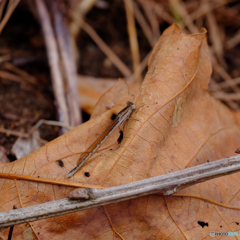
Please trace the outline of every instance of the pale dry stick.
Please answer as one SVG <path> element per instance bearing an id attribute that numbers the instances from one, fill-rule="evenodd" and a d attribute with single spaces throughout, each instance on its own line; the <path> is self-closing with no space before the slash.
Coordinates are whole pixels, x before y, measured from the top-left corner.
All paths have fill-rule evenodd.
<path id="1" fill-rule="evenodd" d="M 179 0 L 169 0 L 169 8 L 171 13 L 174 18 L 175 23 L 177 23 L 180 28 L 183 29 L 185 28 L 184 22 L 183 21 L 182 14 L 180 13 L 178 5 L 179 5 Z"/>
<path id="2" fill-rule="evenodd" d="M 129 77 L 132 73 L 131 71 L 119 57 L 113 52 L 99 36 L 91 26 L 85 22 L 82 23 L 82 28 L 94 41 L 102 51 L 110 60 L 115 66 L 123 75 L 125 77 Z"/>
<path id="3" fill-rule="evenodd" d="M 11 73 L 5 71 L 1 71 L 0 69 L 0 78 L 2 78 L 12 81 L 22 83 L 27 81 L 23 80 L 25 79 L 21 77 Z"/>
<path id="4" fill-rule="evenodd" d="M 59 120 L 67 125 L 69 125 L 69 121 L 68 110 L 65 97 L 65 93 L 63 79 L 61 75 L 61 71 L 58 52 L 57 48 L 57 44 L 54 35 L 49 15 L 47 9 L 43 0 L 35 0 L 40 21 L 42 28 L 46 46 L 47 50 L 49 64 L 51 72 L 53 89 L 57 104 L 58 112 L 59 116 Z"/>
<path id="5" fill-rule="evenodd" d="M 211 40 L 212 44 L 212 48 L 216 55 L 218 60 L 222 66 L 226 69 L 227 67 L 226 60 L 225 62 L 223 55 L 224 55 L 223 48 L 224 50 L 221 35 L 215 17 L 212 12 L 208 12 L 206 15 L 207 22 L 209 27 L 209 36 Z"/>
<path id="6" fill-rule="evenodd" d="M 221 92 L 222 91 L 219 85 L 218 86 L 218 82 L 217 84 L 213 78 L 211 78 L 211 79 L 208 86 L 208 90 L 211 92 Z"/>
<path id="7" fill-rule="evenodd" d="M 238 30 L 238 31 L 231 39 L 226 42 L 226 45 L 227 49 L 231 49 L 233 48 L 240 43 L 240 30 Z"/>
<path id="8" fill-rule="evenodd" d="M 212 11 L 217 8 L 221 7 L 221 6 L 229 3 L 234 1 L 236 0 L 228 1 L 223 0 L 221 1 L 215 1 L 211 2 L 205 1 L 207 2 L 202 2 L 202 3 L 198 9 L 189 14 L 191 19 L 193 20 L 191 21 L 193 21 L 201 17 L 202 17 L 207 14 L 207 13 Z"/>
<path id="9" fill-rule="evenodd" d="M 240 77 L 236 78 L 230 79 L 226 82 L 217 83 L 213 82 L 214 86 L 211 86 L 210 84 L 210 90 L 210 91 L 215 92 L 221 92 L 221 89 L 227 88 L 233 86 L 240 84 Z M 210 83 L 211 84 L 213 80 L 211 79 Z M 218 87 L 215 86 L 217 85 Z"/>
<path id="10" fill-rule="evenodd" d="M 2 16 L 6 3 L 8 0 L 2 0 L 0 3 L 0 19 L 2 19 Z"/>
<path id="11" fill-rule="evenodd" d="M 133 64 L 133 71 L 135 71 L 139 65 L 140 63 L 140 55 L 138 41 L 137 37 L 137 33 L 133 11 L 133 1 L 131 0 L 124 0 L 125 10 L 126 11 L 127 25 L 129 40 L 131 53 Z M 136 80 L 135 78 L 136 83 L 141 84 L 142 77 L 140 75 Z"/>
<path id="12" fill-rule="evenodd" d="M 142 29 L 144 34 L 148 41 L 151 47 L 154 47 L 155 43 L 153 38 L 153 34 L 151 29 L 145 19 L 143 15 L 138 7 L 138 5 L 134 2 L 133 1 L 133 5 L 134 13 L 135 17 Z"/>
<path id="13" fill-rule="evenodd" d="M 218 83 L 219 87 L 221 88 L 225 88 L 230 86 L 234 86 L 238 84 L 240 84 L 240 77 L 232 79 L 230 79 L 226 82 Z"/>
<path id="14" fill-rule="evenodd" d="M 11 54 L 7 53 L 8 54 L 1 55 L 0 58 L 0 64 L 1 64 L 5 62 L 10 60 L 11 58 Z"/>
<path id="15" fill-rule="evenodd" d="M 24 137 L 25 138 L 29 137 L 29 134 L 19 132 L 19 131 L 10 130 L 8 129 L 0 128 L 0 132 L 3 133 L 8 134 L 6 135 L 11 135 L 19 137 Z"/>
<path id="16" fill-rule="evenodd" d="M 215 57 L 212 50 L 210 48 L 210 52 L 211 60 L 214 70 L 226 81 L 230 80 L 231 78 L 231 76 L 226 72 L 224 68 L 220 65 L 219 64 L 215 58 Z"/>
<path id="17" fill-rule="evenodd" d="M 80 1 L 72 1 L 74 8 L 70 5 L 71 10 L 69 15 L 68 9 L 65 10 L 67 11 L 63 13 L 67 16 L 71 15 L 70 16 L 71 20 L 68 24 L 70 33 L 73 37 L 73 39 L 77 39 L 76 38 L 79 33 L 82 23 L 82 19 L 84 19 L 86 14 L 87 13 L 93 8 L 97 1 L 98 0 L 84 0 Z"/>
<path id="18" fill-rule="evenodd" d="M 227 82 L 227 81 L 232 79 L 230 75 L 226 72 L 224 68 L 220 65 L 219 64 L 216 60 L 213 53 L 212 52 L 210 48 L 210 52 L 211 60 L 214 70 Z M 232 89 L 236 92 L 240 92 L 240 88 L 236 86 L 231 86 Z"/>
<path id="19" fill-rule="evenodd" d="M 221 65 L 219 65 L 214 56 L 210 48 L 210 53 L 212 64 L 212 65 L 214 69 L 226 82 L 231 79 L 231 77 L 225 70 Z M 229 99 L 230 100 L 226 100 L 230 107 L 234 110 L 240 109 L 239 108 L 239 106 L 231 100 Z M 230 86 L 235 92 L 240 93 L 240 89 L 239 87 L 235 85 L 236 86 Z"/>
<path id="20" fill-rule="evenodd" d="M 231 100 L 238 101 L 240 100 L 240 93 L 229 93 L 219 92 L 215 92 L 217 93 L 212 93 L 212 95 L 216 98 L 220 100 L 227 101 Z M 239 108 L 240 107 L 236 108 L 239 109 Z"/>
<path id="21" fill-rule="evenodd" d="M 153 38 L 154 44 L 156 43 L 160 36 L 159 24 L 156 17 L 156 13 L 154 11 L 153 7 L 146 2 L 141 1 L 141 4 L 144 11 L 151 25 L 152 32 L 153 34 Z"/>
<path id="22" fill-rule="evenodd" d="M 36 78 L 25 71 L 21 69 L 20 69 L 11 63 L 8 62 L 4 64 L 4 68 L 17 74 L 27 81 L 28 82 L 35 85 L 37 84 L 37 78 Z"/>
<path id="23" fill-rule="evenodd" d="M 72 131 L 73 127 L 65 124 L 65 123 L 60 122 L 56 121 L 41 119 L 31 128 L 31 129 L 29 133 L 30 134 L 38 128 L 43 124 L 54 126 L 64 127 L 65 128 L 70 131 L 71 129 Z"/>
<path id="24" fill-rule="evenodd" d="M 192 33 L 198 33 L 199 31 L 199 30 L 195 25 L 190 17 L 184 4 L 180 1 L 176 1 L 178 10 L 179 11 L 181 15 L 185 25 L 187 26 L 188 30 Z"/>
<path id="25" fill-rule="evenodd" d="M 151 178 L 118 186 L 102 189 L 96 189 L 84 188 L 79 190 L 82 196 L 78 195 L 79 200 L 71 200 L 67 198 L 59 200 L 14 210 L 4 212 L 0 212 L 0 227 L 2 228 L 27 222 L 36 221 L 42 219 L 59 216 L 87 209 L 124 201 L 148 195 L 164 192 L 164 196 L 170 196 L 187 187 L 222 176 L 232 174 L 240 171 L 240 157 L 239 155 L 207 163 L 181 170 Z M 240 209 L 236 207 L 226 206 L 231 209 Z M 224 206 L 223 204 L 219 203 L 219 205 Z"/>
<path id="26" fill-rule="evenodd" d="M 30 134 L 31 134 L 38 128 L 43 124 L 55 126 L 63 127 L 69 130 L 73 129 L 73 128 L 61 122 L 55 121 L 53 121 L 41 119 L 30 129 L 29 133 L 22 133 L 18 131 L 12 130 L 1 128 L 0 127 L 0 132 L 10 135 L 18 136 L 19 137 L 28 138 Z"/>
<path id="27" fill-rule="evenodd" d="M 164 9 L 164 8 L 160 2 L 155 3 L 154 1 L 148 1 L 148 4 L 152 5 L 154 10 L 158 16 L 159 17 L 168 23 L 171 24 L 175 22 L 174 18 L 167 12 Z M 138 0 L 139 2 L 143 2 L 143 3 L 147 1 L 143 0 Z"/>
<path id="28" fill-rule="evenodd" d="M 4 27 L 11 16 L 13 12 L 17 6 L 20 1 L 21 0 L 10 0 L 10 3 L 9 1 L 8 6 L 5 14 L 3 19 L 2 20 L 0 24 L 0 33 L 1 33 Z"/>
<path id="29" fill-rule="evenodd" d="M 226 102 L 233 110 L 237 110 L 239 107 L 239 105 L 233 101 L 231 100 L 227 100 Z M 220 84 L 218 84 L 213 80 L 215 79 L 211 79 L 211 83 L 214 87 L 216 92 L 217 91 L 222 93 L 221 89 L 219 85 Z M 212 93 L 213 97 L 215 93 Z"/>
<path id="30" fill-rule="evenodd" d="M 136 70 L 127 80 L 128 80 L 128 84 L 131 85 L 135 84 L 134 83 L 134 79 L 136 79 L 142 72 L 147 66 L 148 62 L 148 60 L 152 52 L 151 50 L 145 57 L 140 64 Z"/>
<path id="31" fill-rule="evenodd" d="M 203 27 L 205 19 L 205 16 L 201 16 L 203 17 L 200 17 L 195 20 L 195 24 L 198 29 L 201 29 Z M 200 7 L 201 9 L 201 7 L 205 1 L 201 1 L 200 5 L 197 7 L 196 6 L 197 11 Z M 191 13 L 189 13 L 189 15 L 192 21 L 194 20 L 191 18 Z"/>
<path id="32" fill-rule="evenodd" d="M 127 106 L 119 112 L 114 120 L 108 128 L 94 141 L 86 151 L 86 152 L 82 154 L 78 161 L 77 166 L 70 171 L 66 176 L 68 177 L 72 177 L 84 164 L 99 148 L 104 142 L 111 134 L 114 130 L 122 124 L 129 118 L 131 114 L 134 110 L 135 109 L 135 105 L 131 102 L 127 101 Z"/>
<path id="33" fill-rule="evenodd" d="M 65 73 L 68 88 L 67 95 L 68 105 L 69 109 L 70 125 L 74 127 L 82 123 L 82 118 L 80 108 L 80 102 L 77 85 L 77 76 L 76 63 L 73 58 L 74 57 L 72 44 L 73 42 L 70 37 L 69 32 L 65 23 L 61 12 L 55 1 L 53 0 L 52 5 L 54 20 L 54 24 L 56 32 L 56 37 L 57 39 Z"/>

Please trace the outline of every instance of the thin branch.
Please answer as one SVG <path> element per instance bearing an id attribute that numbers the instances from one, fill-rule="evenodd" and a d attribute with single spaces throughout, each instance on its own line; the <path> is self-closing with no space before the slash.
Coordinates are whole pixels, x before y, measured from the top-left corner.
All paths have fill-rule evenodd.
<path id="1" fill-rule="evenodd" d="M 217 23 L 216 19 L 213 13 L 212 12 L 208 12 L 206 15 L 206 18 L 208 26 L 209 34 L 208 34 L 212 43 L 212 49 L 216 55 L 217 58 L 220 64 L 226 69 L 227 69 L 227 64 L 223 57 L 224 55 L 224 49 L 222 40 L 219 27 Z"/>
<path id="2" fill-rule="evenodd" d="M 52 126 L 56 126 L 63 127 L 67 129 L 69 131 L 73 129 L 73 127 L 65 124 L 61 122 L 50 120 L 40 119 L 32 128 L 31 127 L 30 134 L 38 128 L 43 124 L 49 125 Z"/>
<path id="3" fill-rule="evenodd" d="M 17 6 L 20 1 L 21 0 L 11 0 L 8 5 L 7 10 L 5 14 L 3 19 L 0 24 L 0 33 L 1 33 L 4 27 L 11 16 L 13 12 Z M 5 1 L 3 3 L 5 6 Z"/>
<path id="4" fill-rule="evenodd" d="M 61 74 L 61 70 L 59 61 L 59 57 L 57 47 L 57 45 L 51 24 L 50 17 L 48 13 L 47 9 L 43 1 L 44 0 L 35 0 L 39 16 L 40 21 L 42 28 L 46 46 L 47 50 L 48 58 L 49 63 L 52 77 L 52 82 L 54 94 L 56 99 L 59 117 L 60 121 L 66 123 L 64 124 L 69 125 L 69 119 L 67 105 L 65 100 L 65 96 L 63 80 Z"/>
<path id="5" fill-rule="evenodd" d="M 129 77 L 131 74 L 131 70 L 125 64 L 106 44 L 99 36 L 96 32 L 90 25 L 85 22 L 82 23 L 82 28 L 95 42 L 102 51 L 111 61 L 115 66 L 123 75 L 125 77 Z"/>
<path id="6" fill-rule="evenodd" d="M 236 78 L 230 79 L 226 82 L 222 82 L 217 84 L 221 87 L 219 88 L 226 88 L 230 86 L 234 86 L 238 84 L 240 84 L 240 77 Z"/>
<path id="7" fill-rule="evenodd" d="M 21 69 L 20 69 L 11 63 L 7 62 L 5 63 L 4 64 L 4 69 L 8 69 L 6 70 L 11 71 L 13 72 L 24 79 L 25 80 L 29 83 L 34 84 L 32 85 L 37 85 L 37 78 L 36 78 L 25 71 Z"/>
<path id="8" fill-rule="evenodd" d="M 128 78 L 127 79 L 129 84 L 134 84 L 134 79 L 137 79 L 141 74 L 143 70 L 147 67 L 148 61 L 149 58 L 152 52 L 151 50 L 144 58 L 140 64 L 139 66 L 138 64 L 138 66 L 132 75 Z"/>
<path id="9" fill-rule="evenodd" d="M 137 37 L 137 33 L 134 16 L 133 13 L 133 1 L 131 0 L 124 0 L 125 10 L 126 11 L 127 25 L 129 40 L 130 47 L 133 64 L 133 71 L 137 71 L 136 70 L 140 63 L 140 55 L 138 41 Z M 136 82 L 140 83 L 142 79 L 141 76 L 140 74 L 136 80 L 135 78 Z"/>
<path id="10" fill-rule="evenodd" d="M 67 83 L 68 87 L 67 100 L 69 108 L 70 125 L 74 127 L 82 123 L 82 118 L 80 108 L 80 102 L 78 93 L 77 82 L 77 76 L 76 63 L 73 58 L 74 56 L 72 49 L 72 42 L 70 37 L 69 32 L 63 18 L 62 14 L 55 1 L 53 1 L 52 6 L 54 18 L 54 24 L 60 52 L 62 60 Z"/>
<path id="11" fill-rule="evenodd" d="M 11 130 L 2 128 L 0 128 L 0 132 L 3 133 L 8 134 L 6 135 L 11 135 L 19 137 L 23 137 L 27 138 L 29 135 L 30 134 L 20 132 L 18 131 Z"/>
<path id="12" fill-rule="evenodd" d="M 146 16 L 147 16 L 148 19 L 151 26 L 153 35 L 152 34 L 154 43 L 156 43 L 158 40 L 161 34 L 160 33 L 159 27 L 159 23 L 157 19 L 156 14 L 154 10 L 153 6 L 152 6 L 145 1 L 141 1 L 141 4 Z"/>
<path id="13" fill-rule="evenodd" d="M 153 37 L 152 29 L 151 29 L 142 13 L 141 12 L 138 6 L 135 2 L 133 2 L 134 12 L 135 17 L 141 27 L 143 32 L 149 43 L 151 47 L 154 47 L 155 43 Z"/>
<path id="14" fill-rule="evenodd" d="M 6 135 L 11 135 L 24 138 L 28 138 L 33 132 L 43 124 L 55 126 L 58 126 L 63 127 L 70 131 L 71 129 L 72 131 L 73 127 L 67 125 L 61 122 L 48 120 L 41 119 L 30 129 L 29 133 L 23 133 L 18 131 L 6 129 L 0 127 L 0 132 L 3 133 L 8 134 Z M 43 141 L 45 141 L 44 139 Z"/>
<path id="15" fill-rule="evenodd" d="M 232 1 L 226 0 L 228 1 L 222 0 L 224 1 L 214 1 L 212 2 L 208 1 L 202 2 L 200 6 L 194 11 L 190 14 L 189 15 L 192 20 L 192 21 L 196 20 L 201 17 L 202 17 L 207 14 L 207 13 L 212 11 L 216 9 L 217 8 L 222 7 L 220 6 L 225 5 L 231 2 Z"/>
<path id="16" fill-rule="evenodd" d="M 219 92 L 215 92 L 217 93 L 212 93 L 212 96 L 217 99 L 219 99 L 223 101 L 227 101 L 231 100 L 238 101 L 240 100 L 240 93 L 229 93 Z"/>
<path id="17" fill-rule="evenodd" d="M 5 7 L 6 7 L 6 4 L 8 0 L 3 0 L 1 1 L 0 2 L 0 19 L 2 19 L 2 15 Z"/>
<path id="18" fill-rule="evenodd" d="M 147 3 L 151 5 L 152 5 L 153 8 L 155 12 L 158 16 L 159 17 L 168 23 L 171 24 L 175 22 L 174 18 L 166 11 L 165 11 L 163 6 L 160 2 L 148 1 Z M 147 1 L 143 0 L 137 0 L 141 3 L 145 3 Z"/>
<path id="19" fill-rule="evenodd" d="M 233 48 L 240 43 L 240 30 L 238 30 L 238 32 L 230 39 L 226 42 L 226 45 L 227 49 L 231 49 Z"/>
<path id="20" fill-rule="evenodd" d="M 22 83 L 22 82 L 26 82 L 25 79 L 21 77 L 14 74 L 10 73 L 6 71 L 1 71 L 0 69 L 0 77 L 11 81 Z"/>
<path id="21" fill-rule="evenodd" d="M 54 201 L 19 209 L 3 212 L 0 213 L 0 226 L 1 228 L 38 220 L 62 215 L 91 208 L 127 200 L 156 193 L 165 192 L 164 196 L 170 196 L 186 187 L 206 181 L 211 179 L 230 174 L 240 171 L 240 157 L 239 155 L 211 162 L 163 175 L 123 185 L 102 189 L 89 189 L 91 188 L 76 189 L 68 195 L 73 198 L 73 192 L 77 190 L 77 198 L 80 192 L 79 200 L 73 200 L 66 198 L 60 200 Z"/>
<path id="22" fill-rule="evenodd" d="M 175 6 L 177 10 L 178 8 L 178 11 L 180 14 L 184 23 L 187 27 L 190 32 L 193 33 L 197 33 L 201 32 L 199 30 L 193 22 L 185 6 L 182 2 L 178 1 L 174 1 L 172 2 L 176 4 Z"/>

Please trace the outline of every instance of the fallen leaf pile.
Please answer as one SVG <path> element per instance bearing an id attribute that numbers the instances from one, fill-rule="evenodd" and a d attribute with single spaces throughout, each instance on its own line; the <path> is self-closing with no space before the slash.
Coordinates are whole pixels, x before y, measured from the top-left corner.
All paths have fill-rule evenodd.
<path id="1" fill-rule="evenodd" d="M 220 102 L 211 97 L 207 90 L 211 72 L 211 66 L 206 37 L 206 29 L 198 34 L 190 35 L 184 34 L 177 25 L 171 25 L 162 35 L 155 47 L 149 60 L 149 68 L 144 81 L 134 100 L 127 90 L 122 89 L 123 97 L 115 101 L 119 88 L 101 99 L 96 107 L 94 118 L 44 146 L 38 150 L 12 163 L 5 164 L 0 171 L 6 173 L 18 174 L 63 181 L 74 181 L 80 183 L 107 187 L 119 185 L 171 172 L 234 155 L 235 150 L 240 146 L 240 132 L 238 119 L 235 114 Z M 215 179 L 189 187 L 181 191 L 175 196 L 167 198 L 156 194 L 102 207 L 87 210 L 80 212 L 33 222 L 31 227 L 25 223 L 14 227 L 13 239 L 145 239 L 210 239 L 210 232 L 240 232 L 240 182 L 240 172 L 230 175 Z M 15 204 L 17 208 L 24 207 L 65 198 L 73 188 L 64 186 L 26 181 L 1 178 L 0 201 L 1 211 L 11 210 Z M 66 174 L 75 166 L 80 154 L 101 134 L 111 121 L 111 116 L 125 106 L 126 100 L 134 101 L 137 111 L 133 113 L 124 128 L 124 137 L 121 143 L 116 143 L 119 135 L 119 129 L 108 139 L 97 153 L 70 179 L 65 178 Z M 6 239 L 9 229 L 0 232 L 1 239 Z M 124 84 L 121 79 L 118 83 L 124 89 Z M 54 162 L 61 159 L 61 165 Z M 109 110 L 110 106 L 119 104 Z"/>

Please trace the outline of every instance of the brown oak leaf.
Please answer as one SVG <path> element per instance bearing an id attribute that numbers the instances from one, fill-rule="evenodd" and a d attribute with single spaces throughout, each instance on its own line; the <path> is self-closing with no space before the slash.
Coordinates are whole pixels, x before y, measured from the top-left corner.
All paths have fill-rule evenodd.
<path id="1" fill-rule="evenodd" d="M 206 29 L 199 34 L 187 35 L 177 25 L 173 24 L 164 32 L 154 48 L 148 64 L 149 69 L 134 102 L 138 109 L 127 122 L 124 129 L 124 137 L 120 145 L 116 142 L 119 135 L 119 129 L 107 140 L 101 148 L 72 178 L 68 179 L 64 176 L 76 165 L 80 152 L 83 152 L 110 123 L 113 110 L 97 111 L 102 113 L 84 124 L 51 142 L 34 152 L 12 163 L 6 164 L 1 168 L 1 172 L 14 174 L 31 175 L 35 177 L 88 184 L 107 187 L 119 185 L 171 172 L 234 155 L 235 150 L 240 146 L 239 121 L 235 114 L 220 102 L 213 98 L 207 91 L 211 73 L 211 66 L 206 37 Z M 15 226 L 13 233 L 13 239 L 25 239 L 30 236 L 34 239 L 164 239 L 210 239 L 210 232 L 239 232 L 240 211 L 239 172 L 186 188 L 174 196 L 167 198 L 157 194 L 147 196 L 106 206 L 33 222 L 31 227 L 25 224 Z M 72 187 L 27 181 L 1 178 L 0 197 L 1 211 L 11 210 L 14 204 L 19 208 L 64 198 L 72 191 Z M 106 106 L 110 103 L 114 102 L 115 94 L 110 95 L 106 100 Z M 6 239 L 8 228 L 0 233 L 1 238 Z M 124 107 L 125 103 L 120 101 L 119 110 Z M 59 165 L 54 161 L 62 159 L 63 164 Z M 102 102 L 100 109 L 105 109 Z"/>

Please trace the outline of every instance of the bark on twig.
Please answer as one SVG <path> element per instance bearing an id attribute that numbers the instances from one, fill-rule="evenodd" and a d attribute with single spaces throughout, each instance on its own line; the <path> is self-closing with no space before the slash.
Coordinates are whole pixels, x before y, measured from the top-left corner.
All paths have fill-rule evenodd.
<path id="1" fill-rule="evenodd" d="M 65 96 L 63 80 L 61 74 L 58 51 L 57 49 L 57 45 L 52 27 L 51 28 L 51 23 L 49 15 L 46 7 L 43 1 L 44 0 L 35 0 L 39 16 L 40 21 L 42 28 L 46 46 L 51 73 L 52 77 L 52 81 L 53 89 L 55 97 L 57 104 L 58 112 L 59 116 L 59 120 L 67 125 L 69 125 L 69 119 L 67 105 L 65 100 Z"/>
<path id="2" fill-rule="evenodd" d="M 62 60 L 68 88 L 67 95 L 67 101 L 69 109 L 70 125 L 74 127 L 82 123 L 82 118 L 80 110 L 80 102 L 78 94 L 77 81 L 77 76 L 76 63 L 74 60 L 74 55 L 72 49 L 72 44 L 68 29 L 63 19 L 62 14 L 57 5 L 53 0 L 52 5 L 54 20 L 54 24 L 56 32 L 57 39 Z"/>
<path id="3" fill-rule="evenodd" d="M 0 213 L 0 227 L 2 228 L 23 223 L 66 214 L 91 208 L 118 202 L 160 192 L 165 192 L 164 196 L 170 196 L 182 189 L 188 186 L 222 176 L 234 173 L 240 171 L 240 156 L 235 156 L 211 162 L 163 175 L 115 187 L 104 189 L 92 189 L 86 188 L 85 190 L 89 196 L 89 199 L 85 200 L 71 200 L 67 198 L 51 202 L 41 204 L 20 209 L 13 210 Z"/>

